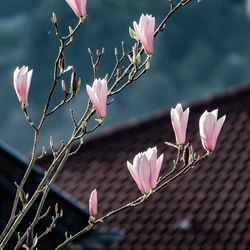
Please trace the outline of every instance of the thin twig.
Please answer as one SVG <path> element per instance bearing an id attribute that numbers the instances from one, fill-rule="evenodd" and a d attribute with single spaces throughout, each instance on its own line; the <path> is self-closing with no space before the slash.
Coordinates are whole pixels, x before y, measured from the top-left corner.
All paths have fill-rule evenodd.
<path id="1" fill-rule="evenodd" d="M 75 118 L 74 111 L 75 110 L 71 109 L 70 110 L 71 119 L 74 125 L 74 129 L 75 128 L 77 127 L 77 123 Z"/>
<path id="2" fill-rule="evenodd" d="M 25 106 L 23 109 L 23 110 L 25 117 L 28 122 L 32 128 L 36 131 L 39 129 L 35 126 L 35 125 L 33 121 L 28 113 L 27 109 L 26 108 Z"/>

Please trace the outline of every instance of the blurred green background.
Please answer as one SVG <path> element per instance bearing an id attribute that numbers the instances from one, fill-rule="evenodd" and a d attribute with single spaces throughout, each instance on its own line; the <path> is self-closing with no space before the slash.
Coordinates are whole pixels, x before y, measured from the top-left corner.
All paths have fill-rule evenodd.
<path id="1" fill-rule="evenodd" d="M 250 0 L 204 0 L 199 3 L 195 1 L 174 15 L 170 21 L 166 30 L 157 37 L 155 44 L 155 52 L 152 62 L 151 70 L 138 81 L 136 85 L 130 87 L 116 97 L 113 104 L 108 107 L 108 114 L 105 127 L 124 123 L 133 117 L 144 116 L 149 116 L 156 110 L 162 109 L 176 105 L 177 102 L 195 100 L 217 93 L 223 92 L 232 86 L 247 83 L 250 77 Z M 60 29 L 65 33 L 69 25 L 74 26 L 78 20 L 64 0 L 44 0 L 40 1 L 28 0 L 9 0 L 1 2 L 0 15 L 0 81 L 1 85 L 0 96 L 1 109 L 0 139 L 14 147 L 23 153 L 29 153 L 32 145 L 33 133 L 23 116 L 13 87 L 12 78 L 14 69 L 18 66 L 27 65 L 34 70 L 32 83 L 29 98 L 29 110 L 34 120 L 38 121 L 52 81 L 52 67 L 57 51 L 58 42 L 55 36 L 50 19 L 52 11 L 57 14 Z M 70 121 L 69 107 L 74 108 L 78 117 L 85 108 L 87 97 L 85 91 L 85 84 L 92 84 L 92 75 L 87 48 L 96 49 L 105 47 L 105 53 L 100 68 L 100 77 L 104 77 L 111 69 L 114 63 L 114 47 L 118 47 L 123 40 L 127 48 L 131 47 L 133 42 L 128 33 L 128 28 L 134 20 L 138 21 L 141 13 L 148 13 L 154 15 L 158 24 L 168 10 L 168 0 L 144 0 L 140 1 L 128 0 L 89 0 L 87 6 L 88 17 L 67 53 L 67 64 L 75 66 L 82 80 L 82 88 L 76 100 L 52 118 L 42 132 L 41 145 L 48 147 L 49 136 L 53 134 L 55 143 L 68 138 L 72 125 Z M 54 99 L 55 103 L 60 100 L 60 93 Z"/>

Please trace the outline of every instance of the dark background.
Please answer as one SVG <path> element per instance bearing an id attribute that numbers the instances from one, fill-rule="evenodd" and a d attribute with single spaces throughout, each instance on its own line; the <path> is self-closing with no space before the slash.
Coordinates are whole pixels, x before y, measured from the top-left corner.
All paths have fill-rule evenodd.
<path id="1" fill-rule="evenodd" d="M 170 21 L 167 29 L 156 38 L 155 45 L 155 53 L 153 57 L 151 70 L 138 81 L 136 85 L 130 87 L 116 97 L 113 104 L 108 107 L 108 113 L 105 127 L 112 126 L 123 123 L 134 117 L 141 116 L 148 116 L 156 110 L 174 106 L 179 102 L 201 99 L 212 94 L 224 92 L 232 86 L 247 83 L 250 77 L 250 0 L 204 0 L 199 3 L 195 1 L 174 15 Z M 12 78 L 14 69 L 18 66 L 27 65 L 34 70 L 29 99 L 29 110 L 34 120 L 38 121 L 52 81 L 52 67 L 57 51 L 58 42 L 55 36 L 50 20 L 51 13 L 56 12 L 61 30 L 66 32 L 69 25 L 74 26 L 77 20 L 73 12 L 64 0 L 24 0 L 20 1 L 10 0 L 1 2 L 0 15 L 0 102 L 1 106 L 0 139 L 14 147 L 23 153 L 30 153 L 33 137 L 32 130 L 26 122 L 21 111 L 13 86 Z M 128 34 L 128 28 L 134 20 L 138 21 L 141 13 L 148 13 L 155 16 L 158 25 L 168 10 L 167 0 L 145 0 L 141 1 L 127 0 L 89 0 L 87 6 L 88 17 L 67 53 L 67 64 L 73 64 L 77 69 L 82 80 L 82 88 L 76 100 L 70 105 L 52 118 L 44 129 L 41 138 L 41 143 L 47 147 L 49 135 L 53 135 L 56 143 L 63 139 L 67 139 L 70 134 L 71 124 L 68 110 L 71 106 L 79 116 L 85 108 L 87 98 L 84 84 L 92 84 L 92 74 L 87 51 L 88 46 L 94 50 L 105 46 L 105 53 L 100 69 L 100 78 L 109 73 L 114 63 L 113 49 L 123 40 L 128 48 L 134 43 Z M 54 100 L 59 101 L 60 94 Z"/>

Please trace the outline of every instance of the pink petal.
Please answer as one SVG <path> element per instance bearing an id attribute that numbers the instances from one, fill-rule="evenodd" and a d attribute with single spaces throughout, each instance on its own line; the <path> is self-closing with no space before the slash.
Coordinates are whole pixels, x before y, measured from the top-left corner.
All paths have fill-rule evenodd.
<path id="1" fill-rule="evenodd" d="M 205 143 L 206 145 L 208 150 L 212 150 L 213 146 L 213 133 L 215 126 L 216 122 L 216 118 L 213 113 L 208 113 L 205 118 L 203 126 L 205 137 Z"/>
<path id="2" fill-rule="evenodd" d="M 89 200 L 89 210 L 90 216 L 96 217 L 95 216 L 97 215 L 98 207 L 97 191 L 95 188 L 91 193 Z"/>
<path id="3" fill-rule="evenodd" d="M 33 73 L 33 70 L 30 70 L 27 74 L 27 81 L 26 94 L 28 100 L 28 95 L 30 87 L 32 77 Z"/>
<path id="4" fill-rule="evenodd" d="M 66 1 L 72 9 L 76 15 L 76 16 L 80 17 L 81 15 L 78 4 L 76 1 L 77 0 L 66 0 Z"/>
<path id="5" fill-rule="evenodd" d="M 28 72 L 28 67 L 23 66 L 20 69 L 17 67 L 14 72 L 13 77 L 13 81 L 15 90 L 18 97 L 19 101 L 23 103 L 27 103 L 28 99 L 28 94 L 31 82 L 32 74 L 33 70 L 29 71 Z"/>
<path id="6" fill-rule="evenodd" d="M 137 34 L 138 38 L 139 38 L 142 45 L 147 54 L 151 54 L 153 53 L 154 35 L 155 24 L 155 20 L 150 14 L 150 17 L 147 13 L 146 17 L 144 14 L 142 14 L 139 21 L 139 25 L 135 22 L 133 22 L 134 29 Z"/>
<path id="7" fill-rule="evenodd" d="M 86 15 L 86 6 L 87 0 L 78 0 L 78 4 L 80 12 L 82 17 L 85 17 Z"/>
<path id="8" fill-rule="evenodd" d="M 184 140 L 183 142 L 183 136 L 182 132 L 183 132 L 182 130 L 181 121 L 179 116 L 175 109 L 171 109 L 171 120 L 174 131 L 177 144 L 182 144 L 186 141 Z"/>
<path id="9" fill-rule="evenodd" d="M 139 165 L 132 165 L 128 160 L 127 162 L 127 166 L 130 173 L 132 177 L 136 183 L 139 189 L 142 193 L 144 193 L 144 189 L 143 188 L 140 180 L 138 171 L 139 167 Z"/>
<path id="10" fill-rule="evenodd" d="M 161 154 L 159 158 L 157 160 L 154 166 L 153 171 L 151 171 L 151 188 L 154 189 L 156 187 L 157 183 L 161 168 L 163 160 L 163 154 Z"/>
<path id="11" fill-rule="evenodd" d="M 92 88 L 96 95 L 99 100 L 101 93 L 102 82 L 101 84 L 101 79 L 99 78 L 100 79 L 95 79 L 93 84 L 92 87 Z"/>
<path id="12" fill-rule="evenodd" d="M 224 116 L 219 119 L 216 123 L 213 133 L 213 140 L 212 144 L 213 146 L 211 150 L 213 151 L 215 148 L 219 134 L 224 123 L 226 118 L 225 114 Z"/>
<path id="13" fill-rule="evenodd" d="M 183 139 L 183 143 L 185 143 L 186 139 L 186 135 L 188 122 L 189 116 L 189 108 L 187 108 L 182 115 L 182 125 Z"/>
<path id="14" fill-rule="evenodd" d="M 217 121 L 218 115 L 218 109 L 216 109 L 211 112 L 214 116 Z"/>
<path id="15" fill-rule="evenodd" d="M 151 188 L 150 183 L 150 166 L 148 161 L 147 160 L 146 156 L 143 153 L 139 167 L 139 175 L 142 186 L 144 190 L 144 194 L 145 194 L 149 193 Z"/>
<path id="16" fill-rule="evenodd" d="M 97 96 L 95 91 L 88 85 L 86 85 L 86 87 L 87 93 L 92 103 L 95 107 L 97 112 L 98 113 L 100 109 L 100 105 L 99 100 Z"/>

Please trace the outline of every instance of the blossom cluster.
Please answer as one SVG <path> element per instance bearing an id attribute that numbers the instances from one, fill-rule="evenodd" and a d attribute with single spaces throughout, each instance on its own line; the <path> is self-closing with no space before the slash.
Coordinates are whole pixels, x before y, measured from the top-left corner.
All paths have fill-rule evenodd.
<path id="1" fill-rule="evenodd" d="M 158 157 L 157 147 L 155 146 L 137 154 L 134 158 L 132 162 L 127 161 L 127 167 L 132 177 L 142 194 L 149 195 L 157 186 L 161 169 L 163 162 L 164 155 L 162 154 Z M 218 137 L 224 123 L 226 117 L 225 115 L 218 119 L 218 110 L 216 109 L 211 112 L 205 111 L 201 116 L 199 120 L 199 129 L 202 145 L 209 155 L 215 149 Z M 139 23 L 133 22 L 134 31 L 131 28 L 132 37 L 141 43 L 143 50 L 150 56 L 152 56 L 154 50 L 155 18 L 147 14 L 146 15 L 142 14 L 140 18 Z M 102 121 L 105 119 L 107 112 L 107 103 L 109 92 L 107 78 L 99 78 L 94 80 L 92 86 L 86 84 L 86 91 L 99 119 Z M 186 142 L 186 135 L 190 110 L 188 107 L 185 111 L 180 103 L 176 107 L 171 109 L 170 113 L 171 121 L 175 136 L 176 143 L 176 147 L 183 148 Z M 22 107 L 26 107 L 28 104 L 28 96 L 30 85 L 32 78 L 33 70 L 29 70 L 26 66 L 19 68 L 18 66 L 14 72 L 13 82 L 15 90 Z M 86 8 L 87 0 L 65 0 L 69 5 L 77 16 L 82 20 L 86 17 Z M 94 222 L 97 216 L 98 206 L 97 191 L 95 188 L 91 193 L 89 200 L 89 205 L 90 221 Z"/>
<path id="2" fill-rule="evenodd" d="M 147 195 L 151 193 L 156 187 L 159 179 L 159 175 L 161 170 L 164 155 L 162 153 L 158 158 L 157 153 L 157 146 L 147 149 L 146 151 L 138 153 L 134 158 L 132 164 L 127 160 L 127 166 L 130 173 L 138 188 L 142 194 Z M 211 112 L 205 111 L 201 116 L 199 120 L 199 129 L 202 145 L 207 152 L 209 155 L 215 148 L 219 134 L 224 123 L 226 117 L 225 115 L 218 119 L 218 110 L 216 109 Z M 189 107 L 184 111 L 181 104 L 177 104 L 176 108 L 172 108 L 170 113 L 171 119 L 172 124 L 175 135 L 176 141 L 176 146 L 182 149 L 185 144 L 187 127 L 189 116 Z M 90 206 L 90 214 L 92 217 L 97 215 L 93 211 L 93 207 L 95 212 L 97 211 L 97 202 L 96 193 L 93 197 L 93 192 L 97 192 L 94 190 L 91 194 L 89 202 Z"/>

